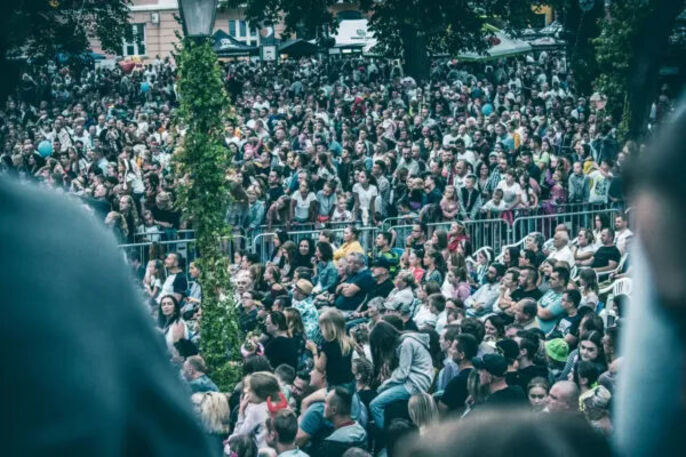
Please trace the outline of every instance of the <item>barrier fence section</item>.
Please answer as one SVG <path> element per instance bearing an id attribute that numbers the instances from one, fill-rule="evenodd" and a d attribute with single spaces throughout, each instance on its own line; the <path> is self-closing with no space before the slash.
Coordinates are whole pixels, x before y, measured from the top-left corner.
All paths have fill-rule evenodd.
<path id="1" fill-rule="evenodd" d="M 569 213 L 557 213 L 542 215 L 519 217 L 514 220 L 511 230 L 511 234 L 510 238 L 513 243 L 523 238 L 528 234 L 534 232 L 540 232 L 546 240 L 553 237 L 556 227 L 562 224 L 566 226 L 572 234 L 576 234 L 581 227 L 592 228 L 594 225 L 594 218 L 599 215 L 607 215 L 610 219 L 611 226 L 614 226 L 613 216 L 621 214 L 621 210 L 612 208 L 602 208 L 583 212 Z"/>
<path id="2" fill-rule="evenodd" d="M 346 223 L 344 228 L 331 228 L 325 227 L 312 230 L 305 230 L 288 232 L 289 239 L 295 243 L 297 249 L 300 242 L 304 239 L 312 239 L 316 242 L 320 234 L 324 231 L 330 232 L 334 238 L 334 245 L 339 246 L 344 243 L 344 233 L 346 228 L 352 224 Z M 262 261 L 266 261 L 270 259 L 274 249 L 274 240 L 277 236 L 275 232 L 268 232 L 266 233 L 261 233 L 254 237 L 252 244 L 252 252 L 257 253 Z M 366 227 L 355 227 L 358 231 L 358 240 L 365 252 L 375 252 L 375 247 L 374 240 L 380 228 L 373 226 Z"/>
<path id="3" fill-rule="evenodd" d="M 148 260 L 161 258 L 167 254 L 173 252 L 180 254 L 186 261 L 186 265 L 194 260 L 198 257 L 198 253 L 195 238 L 185 238 L 181 239 L 156 241 L 146 241 L 119 245 L 119 248 L 126 253 L 129 258 L 134 252 L 144 265 Z M 249 240 L 245 235 L 235 234 L 228 237 L 222 237 L 219 241 L 222 252 L 225 253 L 231 260 L 236 252 L 244 252 L 249 246 Z M 194 235 L 191 230 L 187 235 Z"/>
<path id="4" fill-rule="evenodd" d="M 473 252 L 485 246 L 491 247 L 498 253 L 502 246 L 508 244 L 511 238 L 510 231 L 510 227 L 507 221 L 502 218 L 489 219 L 468 221 L 462 222 L 471 244 L 471 251 Z M 450 233 L 451 226 L 456 222 L 441 222 L 428 224 L 430 232 L 439 229 L 443 229 Z"/>
<path id="5" fill-rule="evenodd" d="M 575 235 L 581 227 L 593 228 L 595 217 L 599 215 L 608 217 L 611 226 L 615 225 L 612 217 L 624 213 L 622 202 L 607 205 L 589 204 L 568 204 L 542 210 L 514 210 L 512 223 L 503 217 L 466 221 L 461 221 L 470 240 L 472 253 L 485 246 L 493 248 L 495 252 L 499 252 L 503 246 L 514 243 L 532 232 L 541 232 L 546 240 L 552 237 L 557 226 L 563 224 Z M 128 253 L 136 252 L 141 260 L 145 262 L 150 258 L 156 258 L 169 252 L 178 252 L 190 262 L 197 257 L 193 230 L 164 231 L 134 234 L 134 243 L 120 245 L 121 249 Z M 274 249 L 274 242 L 277 226 L 268 231 L 263 227 L 249 235 L 243 228 L 234 227 L 232 236 L 221 240 L 222 251 L 231 257 L 237 252 L 255 252 L 264 261 L 269 259 Z M 401 216 L 386 219 L 378 226 L 355 227 L 359 232 L 358 240 L 366 252 L 375 252 L 375 236 L 382 231 L 394 230 L 396 234 L 395 247 L 403 249 L 418 217 Z M 298 245 L 302 239 L 309 238 L 316 240 L 322 231 L 333 233 L 335 246 L 339 246 L 344 242 L 343 235 L 347 227 L 356 224 L 348 222 L 326 223 L 318 227 L 312 224 L 291 227 L 308 227 L 303 230 L 288 231 L 289 239 Z M 457 221 L 427 223 L 429 239 L 435 230 L 442 229 L 450 232 L 451 226 Z M 631 216 L 629 207 L 625 213 Z M 151 255 L 150 250 L 159 249 Z"/>

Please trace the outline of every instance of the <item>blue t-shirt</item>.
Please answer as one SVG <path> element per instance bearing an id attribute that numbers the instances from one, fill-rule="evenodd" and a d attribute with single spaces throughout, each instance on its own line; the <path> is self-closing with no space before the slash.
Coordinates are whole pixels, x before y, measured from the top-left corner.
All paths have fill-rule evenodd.
<path id="1" fill-rule="evenodd" d="M 547 309 L 553 316 L 553 318 L 548 320 L 544 320 L 538 317 L 536 319 L 541 330 L 546 334 L 552 331 L 559 320 L 565 313 L 561 303 L 562 293 L 558 293 L 550 289 L 542 296 L 538 303 L 539 308 Z"/>
<path id="2" fill-rule="evenodd" d="M 322 439 L 329 435 L 334 429 L 333 424 L 324 418 L 324 412 L 325 402 L 318 402 L 309 406 L 299 424 L 299 428 L 304 432 L 310 436 L 313 441 L 317 438 Z M 351 418 L 359 423 L 364 427 L 367 423 L 368 415 L 365 407 L 361 402 L 357 392 L 352 396 L 351 414 Z"/>
<path id="3" fill-rule="evenodd" d="M 373 278 L 369 269 L 364 270 L 359 272 L 346 280 L 345 283 L 354 284 L 360 289 L 354 296 L 346 297 L 340 295 L 336 298 L 335 305 L 339 310 L 348 311 L 353 311 L 362 303 L 368 293 L 373 287 L 376 282 Z"/>

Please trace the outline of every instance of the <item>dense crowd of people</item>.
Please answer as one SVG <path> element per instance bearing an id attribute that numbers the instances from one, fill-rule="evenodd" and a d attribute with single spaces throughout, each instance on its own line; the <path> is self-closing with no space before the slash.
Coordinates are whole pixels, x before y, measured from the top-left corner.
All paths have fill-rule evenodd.
<path id="1" fill-rule="evenodd" d="M 244 377 L 232 392 L 220 392 L 198 352 L 202 306 L 202 273 L 194 262 L 175 248 L 165 253 L 156 242 L 176 239 L 187 226 L 175 201 L 178 184 L 171 159 L 184 129 L 171 123 L 176 103 L 174 62 L 157 59 L 130 71 L 49 65 L 27 71 L 17 93 L 0 113 L 0 170 L 73 195 L 109 227 L 121 243 L 150 242 L 150 251 L 129 258 L 144 298 L 186 382 L 202 424 L 226 455 L 358 456 L 381 451 L 396 456 L 398 440 L 409 435 L 422 436 L 444 418 L 472 417 L 505 406 L 521 406 L 541 413 L 565 412 L 585 418 L 598 433 L 609 434 L 614 381 L 621 361 L 617 343 L 626 296 L 606 300 L 598 285 L 625 278 L 629 271 L 628 248 L 633 236 L 623 210 L 622 167 L 640 148 L 631 141 L 621 146 L 615 138 L 615 123 L 598 101 L 578 92 L 564 56 L 544 52 L 537 56 L 470 65 L 444 61 L 433 64 L 430 83 L 418 84 L 388 60 L 357 58 L 319 62 L 311 58 L 271 65 L 242 62 L 225 63 L 226 87 L 236 108 L 236 119 L 225 121 L 224 145 L 232 151 L 233 166 L 227 173 L 233 199 L 226 221 L 252 235 L 275 232 L 271 253 L 236 250 L 230 267 L 244 345 L 240 347 Z M 464 222 L 567 211 L 568 204 L 579 210 L 607 204 L 618 209 L 610 220 L 605 213 L 578 220 L 579 226 L 560 225 L 544 236 L 534 228 L 523 243 L 499 251 L 472 243 Z M 407 236 L 381 226 L 388 217 L 405 217 L 412 228 Z M 311 236 L 293 238 L 289 231 L 315 228 Z M 375 228 L 364 244 L 360 229 Z M 432 222 L 447 222 L 449 229 L 430 227 Z M 669 107 L 657 104 L 655 118 Z"/>

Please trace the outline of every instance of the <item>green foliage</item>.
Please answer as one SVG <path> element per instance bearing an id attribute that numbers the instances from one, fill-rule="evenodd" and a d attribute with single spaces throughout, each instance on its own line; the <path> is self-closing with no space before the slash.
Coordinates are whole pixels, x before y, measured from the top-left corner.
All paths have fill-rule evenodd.
<path id="1" fill-rule="evenodd" d="M 57 52 L 80 54 L 89 49 L 89 39 L 99 39 L 104 50 L 120 52 L 122 48 L 122 38 L 131 36 L 131 29 L 128 23 L 130 0 L 15 0 L 3 2 L 3 10 L 0 18 L 0 103 L 12 93 L 19 81 L 21 66 L 9 57 L 29 56 L 33 63 L 41 63 L 48 59 L 53 59 Z"/>
<path id="2" fill-rule="evenodd" d="M 429 51 L 439 53 L 455 54 L 464 50 L 483 52 L 489 47 L 488 37 L 490 33 L 484 30 L 484 25 L 490 23 L 511 31 L 519 29 L 531 23 L 534 16 L 531 7 L 535 5 L 541 5 L 547 2 L 535 0 L 530 2 L 514 0 L 485 0 L 477 2 L 448 0 L 363 0 L 359 3 L 362 9 L 371 13 L 370 26 L 379 42 L 379 49 L 386 55 L 399 56 L 402 44 L 399 34 L 400 26 L 410 26 L 425 34 Z"/>
<path id="3" fill-rule="evenodd" d="M 178 204 L 184 209 L 184 217 L 194 228 L 200 257 L 197 262 L 200 269 L 203 292 L 201 331 L 201 352 L 207 363 L 212 377 L 223 391 L 230 391 L 240 375 L 236 366 L 231 360 L 237 360 L 240 343 L 240 332 L 237 324 L 236 305 L 233 301 L 228 272 L 228 259 L 221 252 L 220 239 L 229 233 L 229 229 L 224 220 L 229 199 L 229 191 L 225 173 L 231 161 L 230 151 L 222 145 L 223 122 L 232 115 L 221 76 L 221 71 L 209 40 L 198 42 L 185 38 L 177 58 L 179 79 L 178 89 L 181 102 L 177 122 L 186 132 L 181 145 L 173 156 L 184 184 L 179 190 Z"/>
<path id="4" fill-rule="evenodd" d="M 58 51 L 80 53 L 88 49 L 88 39 L 97 38 L 101 43 L 104 50 L 121 53 L 122 38 L 131 33 L 128 25 L 130 0 L 26 0 L 24 1 L 9 2 L 8 11 L 3 11 L 2 30 L 5 39 L 4 43 L 8 52 L 23 52 L 33 58 L 40 57 L 52 58 Z"/>
<path id="5" fill-rule="evenodd" d="M 314 36 L 321 27 L 326 24 L 335 28 L 335 20 L 329 9 L 332 5 L 336 4 L 338 0 L 247 0 L 221 0 L 222 5 L 233 8 L 245 6 L 245 14 L 252 25 L 284 23 L 285 27 L 284 35 L 293 35 L 296 31 L 301 32 L 308 36 Z"/>
<path id="6" fill-rule="evenodd" d="M 512 0 L 482 0 L 477 2 L 464 0 L 359 0 L 359 9 L 370 15 L 370 27 L 378 42 L 376 52 L 392 57 L 404 56 L 406 63 L 409 59 L 424 66 L 428 60 L 411 58 L 407 53 L 429 52 L 454 54 L 462 50 L 484 51 L 489 47 L 488 34 L 483 27 L 486 23 L 495 21 L 508 30 L 518 29 L 530 23 L 534 16 L 530 7 L 563 0 L 534 0 L 530 1 Z M 329 9 L 337 0 L 247 0 L 226 0 L 225 4 L 232 7 L 246 5 L 246 16 L 252 24 L 285 22 L 287 34 L 299 29 L 308 32 L 316 31 L 326 24 L 332 32 L 338 26 Z M 423 49 L 416 49 L 417 40 L 422 43 Z M 428 69 L 421 69 L 424 75 L 428 74 Z M 418 74 L 408 68 L 409 74 Z"/>
<path id="7" fill-rule="evenodd" d="M 621 119 L 619 130 L 620 136 L 626 133 L 631 117 L 631 110 L 627 99 L 629 79 L 633 53 L 635 48 L 637 36 L 642 22 L 650 11 L 650 2 L 643 0 L 612 1 L 609 14 L 599 20 L 600 35 L 592 40 L 599 74 L 593 83 L 593 88 L 607 96 L 608 100 L 607 109 L 614 119 Z"/>

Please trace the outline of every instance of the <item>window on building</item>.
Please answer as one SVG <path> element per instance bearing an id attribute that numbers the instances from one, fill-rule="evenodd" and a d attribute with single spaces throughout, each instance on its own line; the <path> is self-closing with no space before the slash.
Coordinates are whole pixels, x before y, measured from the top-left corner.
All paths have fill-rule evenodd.
<path id="1" fill-rule="evenodd" d="M 145 34 L 145 24 L 139 23 L 141 24 L 132 24 L 132 36 L 130 41 L 124 40 L 123 51 L 123 56 L 146 55 Z"/>
<path id="2" fill-rule="evenodd" d="M 235 20 L 231 19 L 228 22 L 229 35 L 241 42 L 251 45 L 255 45 L 259 44 L 259 33 L 257 28 L 249 28 L 247 20 Z"/>

